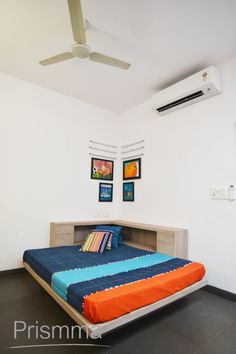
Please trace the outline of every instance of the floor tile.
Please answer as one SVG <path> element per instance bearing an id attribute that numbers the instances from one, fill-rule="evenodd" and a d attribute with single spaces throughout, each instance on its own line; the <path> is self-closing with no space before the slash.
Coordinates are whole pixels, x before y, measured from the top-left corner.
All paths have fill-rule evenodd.
<path id="1" fill-rule="evenodd" d="M 163 324 L 176 333 L 181 336 L 185 338 L 195 344 L 201 346 L 205 344 L 223 328 L 227 325 L 232 321 L 232 315 L 228 310 L 228 312 L 215 306 L 211 306 L 208 302 L 189 296 L 185 305 L 181 308 L 175 308 L 173 303 L 168 311 L 169 311 L 169 314 L 163 322 Z M 171 311 L 171 307 L 173 307 L 173 311 Z"/>
<path id="2" fill-rule="evenodd" d="M 200 290 L 190 295 L 191 299 L 191 301 L 199 300 L 203 303 L 210 307 L 215 308 L 222 310 L 229 315 L 231 319 L 236 319 L 236 303 L 204 290 Z"/>
<path id="3" fill-rule="evenodd" d="M 122 353 L 123 354 L 137 353 L 138 354 L 148 353 L 153 354 L 157 353 L 164 354 L 176 354 L 193 353 L 198 347 L 165 327 L 161 326 L 154 326 L 150 328 L 143 328 L 142 333 L 138 333 L 132 336 L 127 335 L 124 339 L 120 339 L 120 341 L 109 350 L 109 353 L 114 354 Z"/>
<path id="4" fill-rule="evenodd" d="M 198 351 L 197 351 L 193 354 L 236 354 L 236 322 L 235 320 L 232 324 L 227 327 L 215 338 L 206 345 L 202 350 Z"/>

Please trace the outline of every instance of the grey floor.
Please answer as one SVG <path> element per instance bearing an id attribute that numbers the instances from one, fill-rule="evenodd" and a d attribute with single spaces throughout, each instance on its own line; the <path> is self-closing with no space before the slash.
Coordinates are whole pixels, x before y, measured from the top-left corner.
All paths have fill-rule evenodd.
<path id="1" fill-rule="evenodd" d="M 84 337 L 80 340 L 67 340 L 66 338 L 50 340 L 35 339 L 35 334 L 29 341 L 25 332 L 19 333 L 16 341 L 14 337 L 14 320 L 23 321 L 30 325 L 35 325 L 37 320 L 39 325 L 75 325 L 70 318 L 38 284 L 26 273 L 16 275 L 1 276 L 0 281 L 0 353 L 48 353 L 72 353 L 91 354 L 109 353 L 113 354 L 122 353 L 143 354 L 147 353 L 172 354 L 236 354 L 236 304 L 230 301 L 202 290 L 198 291 L 179 301 L 147 317 L 129 325 L 105 337 L 101 340 L 88 340 Z M 97 346 L 43 347 L 8 349 L 13 346 L 48 344 L 58 344 L 64 343 L 107 345 L 111 347 L 107 348 Z"/>

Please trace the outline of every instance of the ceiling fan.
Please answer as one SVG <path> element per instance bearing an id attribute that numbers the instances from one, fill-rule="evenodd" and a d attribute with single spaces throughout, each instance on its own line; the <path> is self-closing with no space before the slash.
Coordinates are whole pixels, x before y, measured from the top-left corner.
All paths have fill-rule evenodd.
<path id="1" fill-rule="evenodd" d="M 40 64 L 45 66 L 76 57 L 82 59 L 90 58 L 89 60 L 113 66 L 122 69 L 128 69 L 131 64 L 106 55 L 101 54 L 97 52 L 93 52 L 90 47 L 86 43 L 86 37 L 85 33 L 84 22 L 80 0 L 68 0 L 68 4 L 73 34 L 74 39 L 76 43 L 72 45 L 71 52 L 65 52 L 46 59 L 39 62 Z"/>

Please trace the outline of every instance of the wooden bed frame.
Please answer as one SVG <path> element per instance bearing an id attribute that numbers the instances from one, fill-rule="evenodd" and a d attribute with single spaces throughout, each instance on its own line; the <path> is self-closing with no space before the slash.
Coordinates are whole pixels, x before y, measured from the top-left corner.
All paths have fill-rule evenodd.
<path id="1" fill-rule="evenodd" d="M 173 256 L 187 259 L 187 230 L 182 229 L 162 227 L 156 225 L 142 224 L 124 221 L 88 221 L 51 223 L 51 228 L 50 243 L 51 247 L 62 245 L 69 245 L 81 243 L 88 232 L 93 226 L 101 224 L 122 225 L 122 232 L 126 237 L 124 243 L 144 249 L 149 249 L 164 253 Z M 138 319 L 191 293 L 207 285 L 207 282 L 205 278 L 186 288 L 172 295 L 147 306 L 138 309 L 111 321 L 97 324 L 92 323 L 59 296 L 51 287 L 51 286 L 35 273 L 33 269 L 24 261 L 23 266 L 34 278 L 73 319 L 91 338 L 98 338 L 102 335 L 110 332 L 118 328 Z"/>

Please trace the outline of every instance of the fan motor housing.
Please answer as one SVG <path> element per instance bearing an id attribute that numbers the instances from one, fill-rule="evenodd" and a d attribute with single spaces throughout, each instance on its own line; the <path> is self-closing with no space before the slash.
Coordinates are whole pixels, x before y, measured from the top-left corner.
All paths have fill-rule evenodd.
<path id="1" fill-rule="evenodd" d="M 90 47 L 84 44 L 77 43 L 72 46 L 72 54 L 76 57 L 81 58 L 79 59 L 84 59 L 89 57 L 91 53 L 91 51 Z"/>

